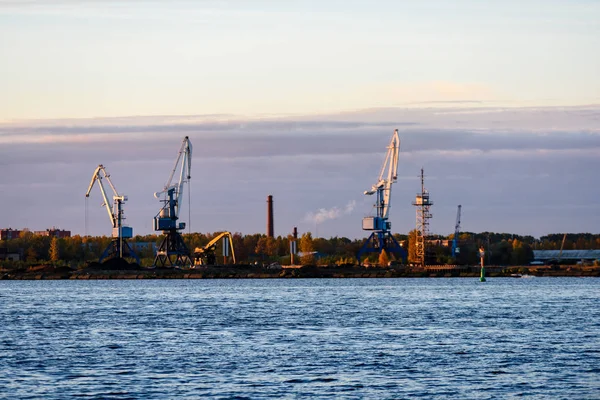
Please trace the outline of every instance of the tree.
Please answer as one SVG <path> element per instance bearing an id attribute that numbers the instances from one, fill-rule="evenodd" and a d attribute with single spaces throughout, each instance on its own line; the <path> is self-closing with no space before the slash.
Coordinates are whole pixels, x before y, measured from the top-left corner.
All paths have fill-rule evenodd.
<path id="1" fill-rule="evenodd" d="M 254 251 L 257 255 L 260 255 L 264 257 L 265 254 L 267 254 L 268 241 L 266 236 L 263 236 L 258 239 Z"/>
<path id="2" fill-rule="evenodd" d="M 379 256 L 378 263 L 380 267 L 384 267 L 388 266 L 389 262 L 389 258 L 386 251 L 383 249 L 380 254 Z"/>
<path id="3" fill-rule="evenodd" d="M 408 239 L 408 260 L 410 263 L 414 263 L 418 261 L 416 251 L 417 231 L 418 230 L 414 229 L 409 232 Z"/>
<path id="4" fill-rule="evenodd" d="M 497 243 L 492 244 L 488 250 L 486 247 L 486 258 L 485 263 L 489 259 L 491 265 L 510 265 L 511 263 L 512 244 L 506 240 L 503 240 Z M 488 254 L 489 251 L 492 254 Z"/>
<path id="5" fill-rule="evenodd" d="M 267 237 L 266 242 L 266 252 L 269 257 L 274 257 L 278 256 L 278 252 L 279 248 L 277 240 L 273 237 Z"/>
<path id="6" fill-rule="evenodd" d="M 37 253 L 33 247 L 29 247 L 26 252 L 26 261 L 33 262 L 37 261 Z"/>
<path id="7" fill-rule="evenodd" d="M 512 245 L 511 261 L 513 265 L 525 265 L 530 263 L 533 259 L 533 252 L 530 246 L 514 238 Z"/>
<path id="8" fill-rule="evenodd" d="M 307 232 L 302 235 L 299 241 L 299 248 L 301 253 L 303 253 L 301 258 L 302 264 L 307 265 L 314 263 L 314 253 L 313 255 L 314 250 L 313 239 L 311 233 Z"/>
<path id="9" fill-rule="evenodd" d="M 60 255 L 58 238 L 57 237 L 53 237 L 51 241 L 49 252 L 49 257 L 50 261 L 56 262 L 60 259 Z"/>

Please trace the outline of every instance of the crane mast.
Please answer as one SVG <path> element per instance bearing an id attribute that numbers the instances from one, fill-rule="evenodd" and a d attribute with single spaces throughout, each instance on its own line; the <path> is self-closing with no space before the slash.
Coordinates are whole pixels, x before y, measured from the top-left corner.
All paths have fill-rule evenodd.
<path id="1" fill-rule="evenodd" d="M 174 167 L 171 172 L 167 182 L 162 190 L 153 195 L 157 198 L 162 197 L 163 206 L 159 212 L 154 218 L 154 231 L 162 231 L 165 235 L 158 249 L 154 263 L 155 266 L 161 266 L 180 267 L 193 265 L 189 251 L 183 240 L 179 231 L 185 229 L 185 223 L 178 222 L 180 209 L 183 198 L 184 184 L 190 182 L 191 176 L 191 167 L 192 145 L 187 135 L 183 140 Z M 173 182 L 180 163 L 178 182 Z"/>
<path id="2" fill-rule="evenodd" d="M 102 254 L 99 261 L 101 262 L 105 259 L 117 257 L 121 258 L 126 257 L 133 257 L 139 264 L 140 260 L 126 240 L 133 237 L 133 231 L 131 227 L 125 226 L 122 223 L 124 219 L 123 213 L 123 204 L 128 200 L 127 196 L 119 194 L 112 182 L 104 166 L 101 163 L 95 170 L 93 174 L 85 196 L 88 199 L 95 183 L 97 182 L 101 192 L 103 200 L 102 205 L 106 210 L 112 225 L 112 235 L 113 239 L 109 245 Z M 102 180 L 106 180 L 113 192 L 113 207 L 111 209 L 106 190 Z"/>
<path id="3" fill-rule="evenodd" d="M 376 216 L 372 216 L 363 218 L 362 229 L 373 232 L 359 251 L 357 256 L 359 263 L 363 254 L 370 252 L 381 252 L 385 250 L 391 253 L 398 253 L 405 261 L 406 257 L 406 252 L 398 243 L 391 233 L 391 222 L 388 221 L 391 202 L 391 193 L 392 186 L 397 180 L 398 161 L 400 146 L 400 140 L 397 128 L 393 134 L 387 149 L 387 153 L 378 178 L 377 183 L 372 186 L 371 189 L 364 192 L 365 195 L 376 195 L 375 202 Z"/>
<path id="4" fill-rule="evenodd" d="M 461 212 L 461 205 L 458 205 L 455 227 L 454 235 L 452 243 L 452 257 L 455 258 L 459 254 L 460 250 L 458 246 L 458 237 L 460 232 Z"/>

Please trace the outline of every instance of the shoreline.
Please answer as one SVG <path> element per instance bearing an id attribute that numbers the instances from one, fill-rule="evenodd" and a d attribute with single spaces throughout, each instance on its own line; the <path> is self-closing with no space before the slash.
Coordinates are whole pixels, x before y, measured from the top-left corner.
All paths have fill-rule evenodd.
<path id="1" fill-rule="evenodd" d="M 254 265 L 216 266 L 187 269 L 165 268 L 145 268 L 137 266 L 115 269 L 105 269 L 97 267 L 74 270 L 68 267 L 59 267 L 41 265 L 17 270 L 0 270 L 0 280 L 99 280 L 122 279 L 277 279 L 322 278 L 350 279 L 359 278 L 448 278 L 453 277 L 476 278 L 480 276 L 480 267 L 466 266 L 429 266 L 424 269 L 395 267 L 384 268 L 376 267 L 346 266 L 299 266 L 270 269 Z M 600 267 L 578 266 L 522 266 L 502 267 L 486 266 L 486 277 L 509 277 L 518 278 L 531 276 L 538 277 L 600 277 Z"/>

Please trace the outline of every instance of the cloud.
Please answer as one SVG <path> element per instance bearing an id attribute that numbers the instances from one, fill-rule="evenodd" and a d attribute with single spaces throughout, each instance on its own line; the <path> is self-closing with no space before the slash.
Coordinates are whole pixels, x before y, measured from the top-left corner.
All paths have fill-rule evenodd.
<path id="1" fill-rule="evenodd" d="M 107 167 L 118 190 L 129 197 L 126 210 L 127 223 L 135 228 L 135 233 L 152 233 L 152 218 L 160 207 L 152 193 L 161 189 L 170 173 L 183 135 L 190 135 L 194 148 L 191 194 L 192 230 L 203 232 L 225 230 L 252 233 L 264 231 L 266 194 L 275 195 L 276 234 L 287 234 L 293 226 L 324 223 L 322 234 L 363 238 L 360 219 L 352 217 L 354 209 L 366 214 L 372 207 L 365 202 L 353 203 L 377 178 L 393 128 L 399 127 L 402 142 L 398 183 L 394 185 L 390 216 L 395 232 L 405 233 L 414 228 L 415 218 L 411 203 L 420 186 L 417 176 L 421 167 L 425 167 L 426 185 L 435 203 L 431 228 L 433 233 L 448 234 L 453 229 L 457 203 L 463 205 L 465 229 L 473 231 L 505 231 L 538 235 L 556 231 L 596 230 L 600 223 L 596 171 L 600 169 L 600 133 L 597 126 L 599 106 L 579 108 L 491 109 L 486 113 L 460 115 L 460 122 L 452 123 L 458 116 L 438 113 L 443 109 L 375 109 L 327 115 L 256 119 L 233 116 L 171 116 L 42 121 L 22 121 L 0 124 L 0 186 L 3 196 L 0 219 L 5 226 L 45 229 L 54 225 L 84 234 L 84 194 L 95 167 L 101 163 Z M 111 234 L 104 211 L 97 206 L 99 193 L 93 193 L 89 208 L 90 234 Z M 333 197 L 345 206 L 323 207 Z M 565 212 L 550 217 L 547 210 L 561 207 Z M 79 127 L 95 127 L 79 133 Z M 186 126 L 181 125 L 196 125 L 197 132 Z M 182 213 L 187 216 L 187 200 Z"/>
<path id="2" fill-rule="evenodd" d="M 341 208 L 335 206 L 329 209 L 320 208 L 317 212 L 311 212 L 307 213 L 304 219 L 306 223 L 307 222 L 318 224 L 320 224 L 328 220 L 336 219 L 344 215 L 350 214 L 354 209 L 356 205 L 356 201 L 352 200 L 345 207 Z"/>
<path id="3" fill-rule="evenodd" d="M 534 152 L 575 150 L 588 152 L 600 148 L 599 106 L 582 107 L 512 109 L 455 107 L 451 109 L 374 109 L 328 115 L 254 119 L 228 115 L 211 115 L 22 121 L 0 124 L 0 165 L 46 164 L 59 162 L 68 163 L 82 163 L 92 160 L 96 163 L 160 161 L 170 158 L 166 149 L 186 135 L 191 136 L 196 159 L 240 159 L 270 157 L 291 157 L 354 156 L 363 158 L 370 154 L 379 154 L 386 144 L 394 128 L 399 128 L 401 137 L 401 158 L 426 154 L 436 154 L 446 157 L 460 157 L 465 154 L 485 153 L 491 155 L 503 153 L 526 157 Z M 477 114 L 464 114 L 476 110 Z"/>
<path id="4" fill-rule="evenodd" d="M 255 121 L 251 119 L 233 119 L 222 121 L 201 121 L 197 122 L 179 121 L 169 122 L 170 117 L 165 117 L 166 122 L 158 121 L 150 124 L 144 123 L 144 118 L 140 116 L 139 120 L 132 120 L 127 123 L 115 124 L 111 121 L 74 121 L 58 121 L 54 124 L 38 124 L 34 123 L 14 124 L 0 124 L 0 140 L 5 143 L 10 143 L 43 141 L 48 137 L 65 138 L 85 134 L 92 138 L 99 134 L 98 139 L 103 140 L 109 139 L 111 135 L 115 135 L 114 139 L 119 139 L 118 135 L 127 133 L 160 134 L 175 132 L 183 134 L 192 133 L 199 133 L 211 136 L 228 132 L 241 135 L 258 133 L 262 135 L 270 133 L 281 134 L 303 132 L 351 130 L 405 126 L 417 124 L 409 122 L 379 122 L 311 120 L 288 120 L 276 119 Z"/>

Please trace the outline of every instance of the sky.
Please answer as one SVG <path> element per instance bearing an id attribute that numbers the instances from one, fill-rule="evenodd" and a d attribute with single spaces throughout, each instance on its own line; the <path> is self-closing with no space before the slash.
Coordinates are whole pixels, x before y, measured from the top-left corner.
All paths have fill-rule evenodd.
<path id="1" fill-rule="evenodd" d="M 95 188 L 86 207 L 84 195 L 96 165 L 104 164 L 120 193 L 128 195 L 125 213 L 136 234 L 152 233 L 152 219 L 161 206 L 152 194 L 163 187 L 172 169 L 183 137 L 189 135 L 194 147 L 190 196 L 182 211 L 192 231 L 265 232 L 266 196 L 275 196 L 275 235 L 287 235 L 294 227 L 321 236 L 363 237 L 361 218 L 371 214 L 373 198 L 361 194 L 376 182 L 393 129 L 399 129 L 401 141 L 398 181 L 393 188 L 390 215 L 393 230 L 404 234 L 415 227 L 415 210 L 411 203 L 420 186 L 417 176 L 424 167 L 426 184 L 433 200 L 431 232 L 445 235 L 453 232 L 458 203 L 462 205 L 462 230 L 539 235 L 561 232 L 600 232 L 600 156 L 600 1 L 326 1 L 68 1 L 0 1 L 0 228 L 43 230 L 54 226 L 81 234 L 110 235 L 110 225 Z"/>

